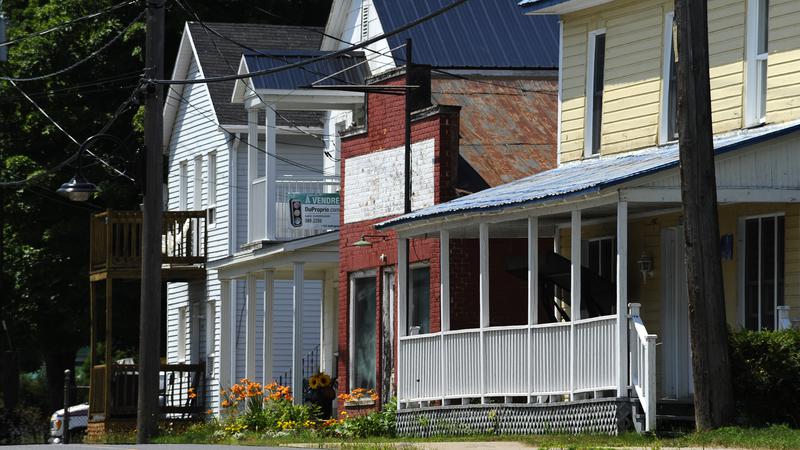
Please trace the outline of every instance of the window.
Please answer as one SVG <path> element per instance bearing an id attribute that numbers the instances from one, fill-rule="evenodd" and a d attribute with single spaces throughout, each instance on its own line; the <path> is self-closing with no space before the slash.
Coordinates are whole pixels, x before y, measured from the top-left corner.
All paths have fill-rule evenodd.
<path id="1" fill-rule="evenodd" d="M 408 303 L 407 307 L 408 335 L 425 334 L 430 332 L 430 269 L 428 266 L 412 268 L 409 273 L 409 278 L 410 282 L 409 287 Z"/>
<path id="2" fill-rule="evenodd" d="M 615 270 L 616 254 L 614 243 L 615 241 L 613 237 L 604 237 L 584 241 L 585 249 L 582 255 L 583 262 L 582 265 L 609 282 L 614 283 L 616 276 Z"/>
<path id="3" fill-rule="evenodd" d="M 361 40 L 364 41 L 369 39 L 369 17 L 371 2 L 371 0 L 362 0 L 361 11 L 361 28 Z"/>
<path id="4" fill-rule="evenodd" d="M 186 361 L 187 355 L 186 349 L 187 339 L 187 334 L 186 325 L 188 320 L 186 307 L 178 307 L 177 340 L 177 359 L 178 363 Z"/>
<path id="5" fill-rule="evenodd" d="M 376 334 L 376 277 L 374 273 L 367 274 L 361 273 L 351 275 L 350 284 L 351 317 L 350 342 L 351 353 L 350 358 L 350 388 L 376 388 L 376 355 L 377 351 Z"/>
<path id="6" fill-rule="evenodd" d="M 201 201 L 202 197 L 202 156 L 198 156 L 194 158 L 193 171 L 193 206 L 192 204 L 194 210 L 202 210 L 202 205 Z"/>
<path id="7" fill-rule="evenodd" d="M 587 85 L 586 96 L 587 102 L 585 140 L 585 156 L 592 156 L 600 153 L 603 96 L 604 82 L 605 37 L 605 30 L 598 30 L 589 33 L 587 75 Z"/>
<path id="8" fill-rule="evenodd" d="M 179 210 L 184 211 L 188 209 L 188 163 L 184 161 L 180 163 L 179 170 Z"/>
<path id="9" fill-rule="evenodd" d="M 742 257 L 744 262 L 744 303 L 743 307 L 745 328 L 753 330 L 771 330 L 776 328 L 776 307 L 783 305 L 784 299 L 784 215 L 772 215 L 745 219 L 744 224 L 744 249 Z"/>
<path id="10" fill-rule="evenodd" d="M 746 126 L 754 126 L 765 122 L 766 116 L 767 74 L 768 46 L 769 35 L 768 31 L 769 25 L 769 0 L 748 0 L 747 7 L 747 28 L 746 51 L 747 59 L 745 115 Z"/>
<path id="11" fill-rule="evenodd" d="M 677 50 L 676 39 L 677 31 L 675 27 L 674 16 L 673 12 L 666 13 L 664 24 L 664 45 L 662 87 L 661 119 L 660 124 L 659 139 L 661 144 L 678 139 L 677 120 Z"/>
<path id="12" fill-rule="evenodd" d="M 215 212 L 217 188 L 216 153 L 211 151 L 208 155 L 207 170 L 208 170 L 207 189 L 207 204 L 208 213 L 207 220 L 209 225 L 213 225 L 215 222 Z"/>
<path id="13" fill-rule="evenodd" d="M 206 320 L 205 327 L 206 337 L 205 341 L 207 362 L 207 371 L 210 378 L 214 378 L 215 374 L 215 367 L 214 360 L 216 355 L 215 348 L 216 313 L 216 300 L 210 299 L 206 304 Z"/>

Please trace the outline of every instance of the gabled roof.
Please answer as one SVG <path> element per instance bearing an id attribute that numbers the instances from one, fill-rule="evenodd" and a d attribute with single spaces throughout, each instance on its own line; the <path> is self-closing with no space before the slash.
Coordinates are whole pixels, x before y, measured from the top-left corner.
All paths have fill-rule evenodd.
<path id="1" fill-rule="evenodd" d="M 299 67 L 271 74 L 253 77 L 252 84 L 255 89 L 295 90 L 315 83 L 319 85 L 345 85 L 350 84 L 363 85 L 368 74 L 364 54 L 360 52 L 354 52 L 350 54 L 328 58 Z M 329 54 L 331 52 L 313 51 L 294 51 L 269 49 L 256 52 L 245 51 L 243 57 L 248 72 L 272 69 L 282 66 Z M 324 81 L 316 82 L 324 78 Z"/>
<path id="2" fill-rule="evenodd" d="M 677 143 L 608 157 L 594 158 L 564 164 L 554 169 L 536 174 L 516 181 L 390 219 L 377 225 L 379 229 L 433 218 L 453 215 L 496 211 L 553 200 L 565 199 L 570 197 L 597 193 L 603 189 L 678 166 L 679 160 Z M 715 137 L 714 146 L 716 155 L 725 153 L 800 130 L 800 121 L 740 131 Z"/>
<path id="3" fill-rule="evenodd" d="M 387 48 L 395 48 L 404 43 L 407 38 L 412 38 L 414 62 L 442 69 L 554 69 L 558 67 L 558 17 L 540 17 L 526 16 L 515 0 L 471 0 L 432 19 L 415 26 L 386 40 Z M 452 3 L 452 0 L 372 0 L 382 32 L 388 32 Z M 326 33 L 340 38 L 349 32 L 347 18 L 360 8 L 362 0 L 334 0 L 326 28 Z M 396 68 L 405 64 L 404 47 L 393 51 Z M 325 36 L 322 49 L 340 48 L 342 43 Z"/>
<path id="4" fill-rule="evenodd" d="M 172 76 L 173 79 L 184 79 L 193 60 L 197 64 L 202 77 L 211 77 L 235 74 L 244 50 L 234 43 L 216 36 L 197 22 L 186 22 Z M 206 22 L 207 26 L 220 34 L 249 47 L 256 48 L 280 48 L 290 50 L 319 50 L 323 28 L 289 26 Z M 218 125 L 247 125 L 247 113 L 242 106 L 230 103 L 234 80 L 207 84 Z M 309 127 L 322 127 L 323 112 L 286 111 L 278 117 L 278 125 L 294 124 Z M 171 92 L 167 97 L 164 110 L 165 147 L 181 101 Z M 172 88 L 182 93 L 183 85 L 174 85 Z"/>

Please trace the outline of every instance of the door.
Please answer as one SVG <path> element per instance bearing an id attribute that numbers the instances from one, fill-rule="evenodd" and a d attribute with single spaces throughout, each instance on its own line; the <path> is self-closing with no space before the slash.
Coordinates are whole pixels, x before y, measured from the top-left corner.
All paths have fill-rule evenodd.
<path id="1" fill-rule="evenodd" d="M 693 387 L 691 363 L 690 334 L 688 315 L 688 289 L 686 275 L 685 253 L 682 227 L 662 229 L 662 297 L 663 301 L 662 328 L 662 361 L 661 368 L 663 397 L 679 399 L 690 398 L 693 394 Z"/>

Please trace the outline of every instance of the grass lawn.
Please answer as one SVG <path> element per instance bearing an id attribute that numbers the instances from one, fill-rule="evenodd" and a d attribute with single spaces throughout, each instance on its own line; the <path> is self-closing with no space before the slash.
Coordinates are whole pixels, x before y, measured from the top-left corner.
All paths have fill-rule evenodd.
<path id="1" fill-rule="evenodd" d="M 267 437 L 254 433 L 244 433 L 240 439 L 227 438 L 219 439 L 214 437 L 212 433 L 203 429 L 196 429 L 159 437 L 155 442 L 162 443 L 215 443 L 239 445 L 275 446 L 302 443 L 318 444 L 327 447 L 338 447 L 349 450 L 365 450 L 369 449 L 384 450 L 396 448 L 412 449 L 425 447 L 425 443 L 438 442 L 514 441 L 541 448 L 593 449 L 615 447 L 640 447 L 656 449 L 666 447 L 719 447 L 765 449 L 800 449 L 800 430 L 781 426 L 757 429 L 732 427 L 701 433 L 695 433 L 666 437 L 631 433 L 619 436 L 587 435 L 555 435 L 509 436 L 479 435 L 455 437 L 419 438 L 380 438 L 350 439 L 322 438 L 309 434 L 301 434 L 277 437 Z"/>

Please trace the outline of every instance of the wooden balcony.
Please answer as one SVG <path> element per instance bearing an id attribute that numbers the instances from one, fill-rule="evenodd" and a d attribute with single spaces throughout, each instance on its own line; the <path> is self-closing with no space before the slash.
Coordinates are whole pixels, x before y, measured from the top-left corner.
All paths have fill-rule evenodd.
<path id="1" fill-rule="evenodd" d="M 141 270 L 142 223 L 142 213 L 138 211 L 119 211 L 109 210 L 93 216 L 91 222 L 90 277 L 92 281 L 98 281 L 108 278 L 139 279 Z M 166 281 L 177 281 L 202 278 L 205 273 L 207 234 L 206 211 L 163 211 L 163 223 L 161 243 L 162 257 L 162 278 Z"/>
<path id="2" fill-rule="evenodd" d="M 90 420 L 94 422 L 131 419 L 136 417 L 138 396 L 138 364 L 118 364 L 114 363 L 109 368 L 105 365 L 97 365 L 93 367 L 91 376 L 92 380 L 90 388 Z M 195 364 L 162 364 L 159 375 L 159 413 L 161 419 L 170 419 L 197 420 L 202 419 L 205 413 L 204 403 L 205 393 L 205 363 Z"/>

